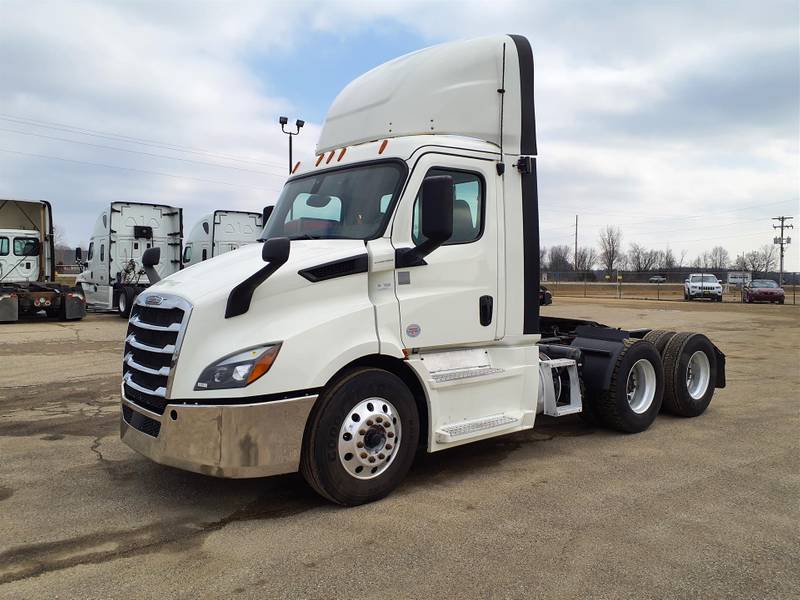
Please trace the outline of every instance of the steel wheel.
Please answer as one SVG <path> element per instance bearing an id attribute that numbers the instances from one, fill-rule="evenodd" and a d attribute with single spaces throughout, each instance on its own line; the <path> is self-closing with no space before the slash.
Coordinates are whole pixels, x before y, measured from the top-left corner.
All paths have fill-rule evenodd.
<path id="1" fill-rule="evenodd" d="M 698 400 L 706 394 L 711 379 L 710 375 L 711 369 L 707 355 L 702 351 L 698 350 L 692 354 L 687 365 L 686 376 L 686 384 L 688 393 L 693 399 Z"/>
<path id="2" fill-rule="evenodd" d="M 380 475 L 387 469 L 397 455 L 401 439 L 400 422 L 398 412 L 388 400 L 378 397 L 371 397 L 359 403 L 349 412 L 342 425 L 339 433 L 338 452 L 341 463 L 349 475 L 358 479 L 371 479 Z"/>
<path id="3" fill-rule="evenodd" d="M 118 294 L 118 311 L 120 315 L 125 315 L 127 312 L 127 299 L 124 289 Z"/>
<path id="4" fill-rule="evenodd" d="M 638 414 L 646 412 L 650 407 L 655 397 L 656 389 L 656 375 L 655 370 L 651 362 L 646 359 L 639 359 L 633 366 L 628 374 L 626 385 L 626 394 L 628 402 L 632 411 Z"/>

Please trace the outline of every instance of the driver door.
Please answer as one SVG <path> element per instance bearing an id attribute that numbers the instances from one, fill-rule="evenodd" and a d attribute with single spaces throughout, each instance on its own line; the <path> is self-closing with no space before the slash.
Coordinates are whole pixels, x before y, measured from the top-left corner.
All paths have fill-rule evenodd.
<path id="1" fill-rule="evenodd" d="M 454 225 L 451 239 L 425 257 L 426 265 L 397 268 L 395 272 L 395 288 L 399 305 L 402 341 L 407 348 L 424 348 L 484 343 L 497 339 L 499 317 L 503 312 L 503 301 L 498 292 L 498 253 L 497 176 L 493 162 L 448 155 L 427 154 L 417 162 L 399 206 L 392 230 L 392 242 L 395 248 L 408 248 L 420 242 L 418 194 L 425 176 L 448 175 L 454 178 Z"/>

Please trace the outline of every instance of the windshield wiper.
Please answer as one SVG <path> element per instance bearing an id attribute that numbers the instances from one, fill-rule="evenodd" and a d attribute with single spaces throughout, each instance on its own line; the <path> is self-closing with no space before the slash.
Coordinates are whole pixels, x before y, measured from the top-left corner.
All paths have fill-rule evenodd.
<path id="1" fill-rule="evenodd" d="M 290 241 L 291 240 L 311 240 L 320 239 L 319 236 L 312 236 L 311 234 L 307 233 L 303 233 L 293 236 L 289 236 Z"/>

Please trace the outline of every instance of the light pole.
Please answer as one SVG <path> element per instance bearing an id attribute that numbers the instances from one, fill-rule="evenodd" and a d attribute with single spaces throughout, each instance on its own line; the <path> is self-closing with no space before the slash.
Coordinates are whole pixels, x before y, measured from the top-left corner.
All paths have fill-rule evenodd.
<path id="1" fill-rule="evenodd" d="M 292 162 L 292 136 L 299 134 L 300 129 L 304 126 L 305 122 L 303 120 L 297 119 L 295 123 L 296 128 L 295 132 L 288 131 L 284 128 L 288 123 L 288 118 L 284 116 L 279 116 L 279 122 L 281 125 L 282 132 L 289 136 L 289 173 L 291 174 L 293 165 Z"/>

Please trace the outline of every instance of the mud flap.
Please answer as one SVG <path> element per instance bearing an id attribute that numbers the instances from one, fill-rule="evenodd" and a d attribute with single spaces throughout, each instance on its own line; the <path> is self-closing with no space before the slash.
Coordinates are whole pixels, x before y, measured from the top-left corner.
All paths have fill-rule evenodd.
<path id="1" fill-rule="evenodd" d="M 18 320 L 19 314 L 19 304 L 17 295 L 14 293 L 4 292 L 0 292 L 0 322 L 14 322 Z"/>
<path id="2" fill-rule="evenodd" d="M 66 293 L 61 301 L 64 303 L 63 310 L 64 320 L 78 320 L 83 318 L 86 313 L 86 307 L 85 300 L 80 296 L 73 293 Z"/>
<path id="3" fill-rule="evenodd" d="M 714 349 L 716 357 L 716 377 L 715 388 L 725 388 L 726 384 L 726 377 L 725 370 L 726 360 L 724 352 L 723 354 L 714 344 Z"/>

